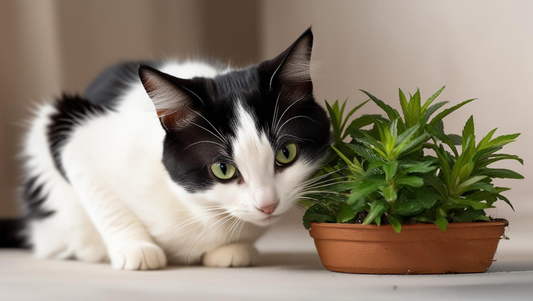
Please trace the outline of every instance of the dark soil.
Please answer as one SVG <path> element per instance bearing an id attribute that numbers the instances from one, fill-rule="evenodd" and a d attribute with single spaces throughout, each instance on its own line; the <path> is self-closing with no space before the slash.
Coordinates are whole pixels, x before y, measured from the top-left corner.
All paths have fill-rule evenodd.
<path id="1" fill-rule="evenodd" d="M 509 221 L 503 218 L 492 218 L 494 217 L 489 216 L 490 222 L 503 222 L 505 223 L 505 227 L 509 226 Z"/>
<path id="2" fill-rule="evenodd" d="M 364 211 L 359 213 L 358 213 L 355 219 L 350 223 L 358 224 L 362 224 L 368 213 Z M 496 218 L 489 216 L 490 221 L 489 222 L 505 222 L 505 227 L 509 226 L 509 221 L 503 218 Z M 423 223 L 427 223 L 414 220 L 410 219 L 412 220 L 405 220 L 401 223 L 404 225 L 418 224 Z M 390 224 L 388 217 L 386 213 L 382 215 L 381 220 L 381 225 L 386 225 Z M 476 222 L 487 222 L 489 221 L 473 221 Z M 451 220 L 450 223 L 452 223 Z"/>

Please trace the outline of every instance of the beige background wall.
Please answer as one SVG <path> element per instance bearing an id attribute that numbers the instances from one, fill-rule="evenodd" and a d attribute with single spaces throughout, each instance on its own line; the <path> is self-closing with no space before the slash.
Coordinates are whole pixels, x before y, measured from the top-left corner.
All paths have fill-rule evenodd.
<path id="1" fill-rule="evenodd" d="M 526 161 L 526 166 L 533 161 L 533 136 L 531 116 L 533 108 L 533 2 L 528 1 L 238 1 L 4 1 L 0 2 L 0 180 L 0 217 L 17 215 L 14 204 L 17 165 L 13 158 L 16 154 L 16 145 L 21 129 L 15 125 L 28 115 L 25 107 L 33 101 L 55 94 L 61 90 L 80 92 L 103 67 L 119 60 L 153 57 L 177 56 L 181 58 L 203 56 L 230 60 L 236 66 L 272 57 L 287 46 L 312 23 L 316 39 L 316 45 L 313 58 L 320 66 L 313 76 L 318 101 L 349 98 L 351 105 L 366 100 L 357 89 L 362 88 L 389 102 L 397 104 L 397 87 L 413 92 L 419 87 L 426 98 L 443 85 L 448 85 L 440 99 L 455 103 L 476 96 L 479 100 L 448 118 L 446 127 L 458 133 L 470 114 L 476 114 L 476 129 L 479 137 L 498 125 L 500 133 L 523 132 L 516 144 L 508 146 L 506 152 L 520 154 Z M 504 206 L 498 212 L 512 220 L 524 217 L 530 202 L 527 187 L 533 176 L 531 169 L 512 163 L 508 165 L 524 174 L 527 180 L 508 182 L 514 189 L 509 194 L 519 212 L 512 214 Z M 376 112 L 376 108 L 370 103 L 362 112 Z"/>

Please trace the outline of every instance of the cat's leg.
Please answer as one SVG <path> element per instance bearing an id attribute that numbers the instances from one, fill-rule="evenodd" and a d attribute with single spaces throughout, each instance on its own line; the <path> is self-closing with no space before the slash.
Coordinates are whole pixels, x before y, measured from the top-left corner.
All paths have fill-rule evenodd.
<path id="1" fill-rule="evenodd" d="M 39 178 L 35 177 L 27 181 L 25 188 L 30 193 L 26 195 L 26 201 L 30 204 L 40 200 L 44 201 L 39 210 L 31 212 L 27 225 L 28 229 L 28 240 L 32 247 L 34 255 L 39 258 L 72 259 L 89 262 L 104 262 L 108 259 L 105 245 L 100 235 L 77 200 L 73 191 L 63 179 L 48 180 L 42 183 L 43 175 Z"/>
<path id="2" fill-rule="evenodd" d="M 259 258 L 259 254 L 257 250 L 253 245 L 246 243 L 235 243 L 224 245 L 212 251 L 206 252 L 203 256 L 202 261 L 204 266 L 215 267 L 242 267 L 251 266 L 257 264 Z"/>
<path id="3" fill-rule="evenodd" d="M 145 270 L 158 269 L 166 266 L 166 256 L 162 249 L 155 243 L 142 222 L 116 194 L 113 189 L 105 180 L 102 175 L 102 171 L 98 168 L 98 162 L 91 161 L 91 154 L 83 144 L 74 139 L 63 149 L 62 158 L 67 176 L 82 205 L 105 242 L 113 268 L 128 270 Z"/>

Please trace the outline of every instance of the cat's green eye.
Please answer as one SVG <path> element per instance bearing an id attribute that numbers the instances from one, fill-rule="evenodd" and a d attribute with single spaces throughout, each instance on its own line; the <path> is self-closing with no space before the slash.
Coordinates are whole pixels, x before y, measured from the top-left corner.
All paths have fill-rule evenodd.
<path id="1" fill-rule="evenodd" d="M 236 168 L 232 164 L 221 162 L 216 163 L 211 165 L 211 170 L 214 176 L 219 179 L 222 180 L 227 180 L 231 179 L 235 176 L 236 172 Z"/>
<path id="2" fill-rule="evenodd" d="M 298 149 L 296 144 L 292 143 L 284 146 L 277 152 L 276 157 L 276 161 L 278 165 L 284 165 L 288 164 L 292 162 L 296 159 L 298 153 Z"/>

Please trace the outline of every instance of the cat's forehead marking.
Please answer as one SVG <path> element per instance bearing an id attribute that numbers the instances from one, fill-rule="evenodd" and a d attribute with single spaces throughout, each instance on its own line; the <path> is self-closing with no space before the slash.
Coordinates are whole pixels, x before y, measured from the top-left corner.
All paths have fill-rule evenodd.
<path id="1" fill-rule="evenodd" d="M 259 131 L 254 116 L 239 102 L 236 108 L 235 137 L 233 143 L 234 159 L 245 181 L 261 185 L 262 182 L 268 181 L 268 178 L 274 175 L 274 153 L 270 142 L 265 133 Z"/>

